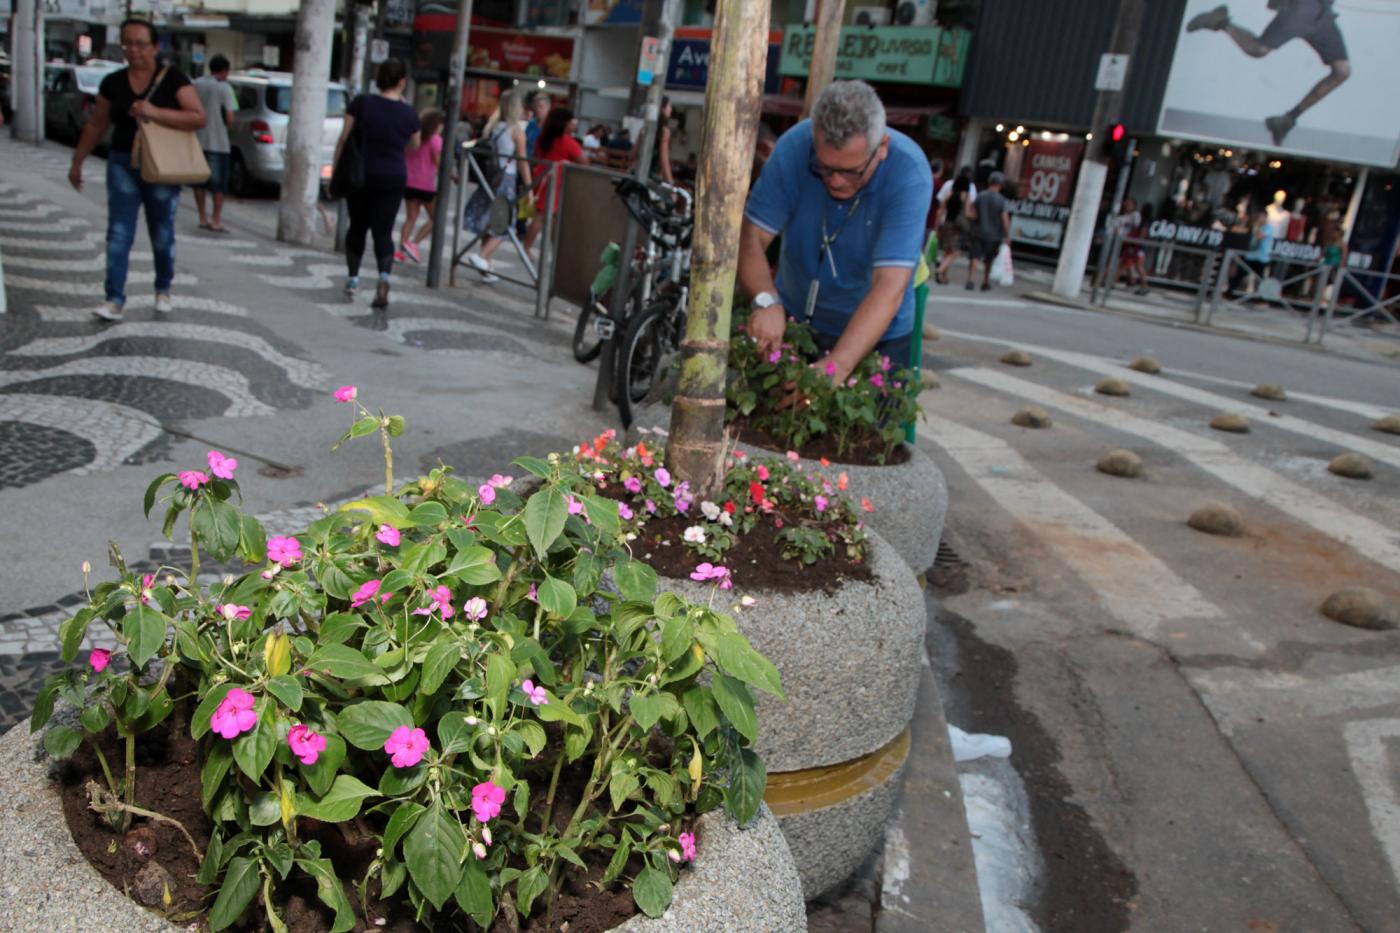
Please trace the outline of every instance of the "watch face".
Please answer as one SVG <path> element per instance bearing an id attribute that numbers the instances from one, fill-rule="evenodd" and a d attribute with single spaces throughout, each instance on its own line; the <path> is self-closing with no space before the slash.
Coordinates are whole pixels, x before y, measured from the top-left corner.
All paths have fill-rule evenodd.
<path id="1" fill-rule="evenodd" d="M 754 299 L 754 305 L 761 309 L 766 309 L 778 303 L 777 297 L 771 293 L 765 292 L 760 292 Z"/>

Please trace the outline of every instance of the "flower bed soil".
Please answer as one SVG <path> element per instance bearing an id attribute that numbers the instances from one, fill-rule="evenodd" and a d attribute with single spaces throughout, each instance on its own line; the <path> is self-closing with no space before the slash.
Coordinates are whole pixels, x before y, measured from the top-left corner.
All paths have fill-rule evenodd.
<path id="1" fill-rule="evenodd" d="M 171 904 L 163 913 L 171 922 L 182 925 L 203 917 L 218 890 L 194 882 L 200 865 L 186 837 L 171 824 L 137 817 L 125 837 L 116 833 L 101 815 L 88 808 L 87 782 L 104 780 L 95 755 L 86 743 L 62 766 L 61 793 L 66 822 L 77 846 L 91 865 L 118 890 L 133 896 L 143 882 L 137 877 L 154 861 L 168 874 Z M 166 723 L 137 739 L 137 805 L 177 819 L 188 829 L 204 853 L 212 827 L 200 804 L 200 777 L 196 743 L 183 732 L 176 732 Z M 554 905 L 553 923 L 546 927 L 543 900 L 533 917 L 513 922 L 501 913 L 491 928 L 496 933 L 512 930 L 533 933 L 564 928 L 573 933 L 599 933 L 616 928 L 638 912 L 629 890 L 617 884 L 603 886 L 600 882 L 607 866 L 606 852 L 581 853 L 589 870 L 566 867 Z M 349 822 L 329 825 L 303 817 L 298 823 L 304 837 L 319 840 L 325 855 L 333 861 L 352 905 L 361 903 L 351 884 L 364 876 L 379 843 L 361 817 Z M 334 915 L 317 900 L 314 882 L 295 873 L 279 886 L 284 921 L 291 933 L 328 933 Z M 378 880 L 369 885 L 370 918 L 383 918 L 383 925 L 359 917 L 353 933 L 407 933 L 418 930 L 407 902 L 401 899 L 382 904 L 377 900 Z M 554 820 L 562 829 L 587 779 L 586 771 L 566 768 L 560 776 Z M 110 730 L 101 737 L 103 752 L 114 769 L 123 760 L 118 738 Z M 256 917 L 250 929 L 268 929 L 258 898 L 252 907 Z M 634 856 L 625 870 L 629 876 L 642 868 L 641 858 Z M 477 929 L 462 916 L 460 929 Z"/>
<path id="2" fill-rule="evenodd" d="M 880 436 L 868 435 L 855 441 L 844 453 L 837 453 L 837 439 L 828 433 L 811 439 L 796 451 L 801 457 L 812 460 L 825 459 L 835 464 L 846 464 L 864 466 L 895 465 L 907 462 L 911 455 L 907 445 L 901 443 L 895 447 L 888 459 L 882 460 L 885 450 L 885 442 Z M 729 424 L 738 439 L 748 444 L 780 453 L 787 451 L 785 445 L 770 434 L 753 426 L 750 418 L 740 415 Z"/>

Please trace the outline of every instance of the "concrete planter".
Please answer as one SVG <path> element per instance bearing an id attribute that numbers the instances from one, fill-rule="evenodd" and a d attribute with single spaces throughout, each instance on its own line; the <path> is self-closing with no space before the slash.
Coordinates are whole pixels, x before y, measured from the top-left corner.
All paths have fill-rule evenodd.
<path id="1" fill-rule="evenodd" d="M 0 897 L 6 905 L 6 918 L 0 927 L 17 930 L 111 930 L 123 933 L 174 933 L 185 930 L 146 910 L 114 888 L 91 867 L 72 841 L 50 773 L 51 763 L 38 736 L 30 736 L 24 722 L 0 738 L 0 774 L 6 775 L 5 794 L 0 799 Z M 696 931 L 806 931 L 805 909 L 797 870 L 773 814 L 764 806 L 750 827 L 742 831 L 720 810 L 705 815 L 700 821 L 699 857 L 680 878 L 670 910 L 656 921 L 636 916 L 616 929 L 630 933 L 676 933 Z"/>

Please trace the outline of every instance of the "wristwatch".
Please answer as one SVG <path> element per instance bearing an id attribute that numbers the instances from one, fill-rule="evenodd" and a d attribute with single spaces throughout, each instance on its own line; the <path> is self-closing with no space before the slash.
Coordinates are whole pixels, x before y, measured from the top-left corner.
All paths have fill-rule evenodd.
<path id="1" fill-rule="evenodd" d="M 755 295 L 752 302 L 754 307 L 761 310 L 776 306 L 781 306 L 782 302 L 780 297 L 770 292 L 763 291 Z"/>

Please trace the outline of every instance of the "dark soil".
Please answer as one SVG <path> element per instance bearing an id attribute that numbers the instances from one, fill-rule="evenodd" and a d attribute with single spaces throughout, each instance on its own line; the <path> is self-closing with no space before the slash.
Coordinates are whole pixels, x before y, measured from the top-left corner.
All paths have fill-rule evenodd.
<path id="1" fill-rule="evenodd" d="M 868 563 L 856 563 L 847 556 L 844 543 L 838 542 L 833 554 L 809 566 L 782 556 L 783 544 L 778 538 L 779 530 L 768 516 L 746 534 L 735 536 L 735 543 L 719 562 L 729 569 L 734 584 L 746 588 L 785 591 L 822 591 L 833 594 L 846 579 L 867 580 L 873 576 Z M 699 561 L 683 539 L 684 530 L 695 523 L 693 518 L 679 515 L 666 518 L 653 518 L 645 524 L 634 548 L 660 574 L 668 577 L 686 579 Z"/>
<path id="2" fill-rule="evenodd" d="M 885 441 L 877 435 L 869 435 L 856 439 L 844 453 L 838 453 L 836 438 L 830 434 L 814 437 L 796 451 L 803 458 L 814 460 L 826 459 L 832 463 L 864 466 L 875 465 L 897 465 L 908 461 L 912 455 L 909 448 L 903 443 L 896 446 L 889 457 L 885 458 Z M 730 424 L 741 441 L 779 453 L 784 453 L 789 448 L 770 434 L 754 427 L 748 417 L 738 416 Z"/>
<path id="3" fill-rule="evenodd" d="M 193 881 L 200 865 L 187 839 L 173 826 L 137 816 L 126 836 L 120 835 L 88 805 L 87 782 L 105 782 L 95 756 L 85 743 L 63 767 L 61 788 L 65 817 L 78 848 L 99 873 L 118 889 L 134 898 L 142 871 L 153 861 L 168 873 L 171 906 L 157 910 L 178 924 L 201 919 L 218 891 Z M 194 837 L 203 855 L 212 827 L 201 806 L 197 744 L 184 733 L 175 734 L 166 723 L 137 740 L 137 805 L 180 820 Z M 588 871 L 565 865 L 551 923 L 546 926 L 542 899 L 530 918 L 506 920 L 499 913 L 491 933 L 537 933 L 564 928 L 571 933 L 604 933 L 638 913 L 629 889 L 618 883 L 601 885 L 609 854 L 596 851 L 582 854 Z M 362 817 L 350 823 L 326 824 L 305 818 L 298 821 L 303 838 L 320 840 L 323 855 L 333 861 L 352 905 L 361 906 L 351 883 L 363 877 L 376 852 L 377 840 Z M 291 933 L 328 933 L 334 915 L 317 900 L 314 883 L 297 873 L 277 887 L 283 918 Z M 405 933 L 422 929 L 413 922 L 410 904 L 396 893 L 394 902 L 379 903 L 377 877 L 369 883 L 369 921 L 359 917 L 354 933 Z M 580 797 L 589 772 L 574 767 L 561 773 L 553 822 L 562 830 Z M 117 737 L 110 730 L 99 739 L 110 766 L 120 770 L 123 756 Z M 434 930 L 479 930 L 473 922 L 456 914 L 435 918 Z M 252 919 L 244 929 L 263 931 L 269 928 L 255 898 Z M 623 873 L 630 877 L 643 867 L 641 858 L 634 856 Z M 660 761 L 665 749 L 653 748 Z"/>

